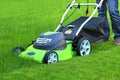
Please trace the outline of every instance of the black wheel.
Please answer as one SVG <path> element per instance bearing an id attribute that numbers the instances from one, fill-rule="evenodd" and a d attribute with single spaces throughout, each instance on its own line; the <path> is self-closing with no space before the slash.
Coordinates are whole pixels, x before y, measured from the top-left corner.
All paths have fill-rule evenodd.
<path id="1" fill-rule="evenodd" d="M 84 38 L 79 39 L 77 46 L 77 54 L 82 56 L 89 55 L 91 51 L 91 44 L 88 38 L 82 37 Z"/>
<path id="2" fill-rule="evenodd" d="M 16 54 L 15 55 L 19 56 L 18 55 L 22 52 L 25 51 L 23 50 L 25 49 L 19 46 L 15 47 L 14 47 L 12 51 Z"/>
<path id="3" fill-rule="evenodd" d="M 44 57 L 44 63 L 50 64 L 51 63 L 57 63 L 58 61 L 58 56 L 56 52 L 52 51 L 48 52 L 47 52 Z"/>

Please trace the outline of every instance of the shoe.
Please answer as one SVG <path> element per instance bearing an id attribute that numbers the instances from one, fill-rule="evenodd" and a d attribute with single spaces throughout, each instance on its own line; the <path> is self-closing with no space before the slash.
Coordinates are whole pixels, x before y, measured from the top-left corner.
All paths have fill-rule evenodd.
<path id="1" fill-rule="evenodd" d="M 98 43 L 102 43 L 108 41 L 110 39 L 101 39 L 97 41 L 94 42 Z"/>
<path id="2" fill-rule="evenodd" d="M 115 39 L 114 42 L 115 45 L 120 45 L 120 39 Z"/>

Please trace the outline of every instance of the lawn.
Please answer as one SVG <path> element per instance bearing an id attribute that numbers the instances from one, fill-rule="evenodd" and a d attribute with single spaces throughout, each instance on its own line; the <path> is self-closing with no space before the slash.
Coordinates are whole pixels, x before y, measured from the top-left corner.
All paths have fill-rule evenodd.
<path id="1" fill-rule="evenodd" d="M 49 31 L 54 31 L 56 27 L 59 23 L 61 17 L 66 9 L 67 5 L 73 0 L 0 0 L 0 80 L 119 80 L 120 78 L 120 50 L 120 46 L 117 46 L 113 45 L 113 33 L 111 32 L 110 40 L 107 42 L 99 44 L 93 43 L 92 46 L 92 51 L 90 55 L 89 56 L 79 57 L 81 56 L 76 56 L 71 59 L 59 62 L 56 64 L 48 64 L 50 65 L 44 64 L 40 64 L 34 61 L 23 59 L 20 58 L 14 55 L 11 51 L 14 46 L 19 45 L 23 46 L 24 48 L 28 47 L 26 46 L 31 43 L 31 41 L 36 39 L 42 32 Z M 85 13 L 86 7 L 82 7 L 84 8 L 81 8 L 80 12 L 75 13 L 74 17 L 70 18 L 66 24 L 70 22 L 70 21 L 79 17 L 85 15 Z M 90 8 L 90 13 L 92 12 L 91 11 L 95 8 Z M 77 0 L 77 2 L 84 2 L 81 0 Z M 96 2 L 93 0 L 88 0 L 91 2 Z"/>

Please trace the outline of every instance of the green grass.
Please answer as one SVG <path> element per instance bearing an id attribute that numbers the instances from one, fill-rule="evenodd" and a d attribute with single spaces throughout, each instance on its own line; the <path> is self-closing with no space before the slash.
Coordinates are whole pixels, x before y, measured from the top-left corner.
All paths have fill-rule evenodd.
<path id="1" fill-rule="evenodd" d="M 11 51 L 14 46 L 19 45 L 23 46 L 24 48 L 28 47 L 26 46 L 31 43 L 31 41 L 36 39 L 40 34 L 41 33 L 49 30 L 53 31 L 59 23 L 60 20 L 62 15 L 66 8 L 66 6 L 73 0 L 0 0 L 0 80 L 119 80 L 120 78 L 120 57 L 119 59 L 120 53 L 120 46 L 116 46 L 112 44 L 113 42 L 113 35 L 111 31 L 111 34 L 110 41 L 104 43 L 98 44 L 92 44 L 92 50 L 91 55 L 84 57 L 82 57 L 76 56 L 71 59 L 65 61 L 59 62 L 56 64 L 52 64 L 48 65 L 44 64 L 40 64 L 36 62 L 20 58 L 15 56 Z M 75 16 L 68 21 L 69 22 L 73 19 L 78 18 L 79 16 L 84 14 L 86 7 L 82 8 L 81 7 L 82 13 L 76 13 Z M 94 2 L 94 0 L 90 0 L 90 2 Z M 79 3 L 82 0 L 78 0 Z"/>

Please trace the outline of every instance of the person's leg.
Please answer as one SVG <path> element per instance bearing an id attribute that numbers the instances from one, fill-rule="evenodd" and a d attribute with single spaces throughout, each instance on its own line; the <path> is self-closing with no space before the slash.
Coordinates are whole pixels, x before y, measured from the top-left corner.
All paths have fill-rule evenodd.
<path id="1" fill-rule="evenodd" d="M 112 29 L 114 33 L 114 41 L 115 39 L 114 44 L 119 45 L 120 45 L 120 17 L 118 9 L 118 0 L 108 0 L 108 6 L 111 20 L 112 25 Z"/>
<path id="2" fill-rule="evenodd" d="M 112 29 L 114 33 L 114 39 L 119 38 L 120 40 L 120 17 L 118 9 L 118 0 L 108 0 L 107 3 L 108 1 L 108 6 L 111 20 L 112 25 Z"/>
<path id="3" fill-rule="evenodd" d="M 98 9 L 98 16 L 100 17 L 104 17 L 105 18 L 105 22 L 103 28 L 103 29 L 105 33 L 104 40 L 108 40 L 110 35 L 110 30 L 108 21 L 107 16 L 107 8 L 106 4 L 108 4 L 106 2 L 108 1 L 105 0 L 104 1 L 101 8 Z M 97 4 L 98 3 L 102 0 L 96 0 Z"/>

